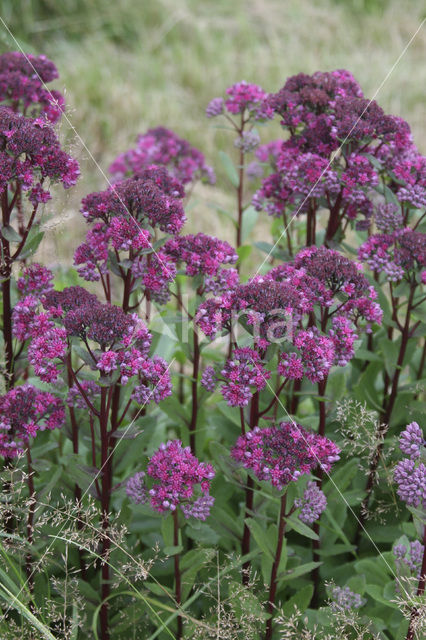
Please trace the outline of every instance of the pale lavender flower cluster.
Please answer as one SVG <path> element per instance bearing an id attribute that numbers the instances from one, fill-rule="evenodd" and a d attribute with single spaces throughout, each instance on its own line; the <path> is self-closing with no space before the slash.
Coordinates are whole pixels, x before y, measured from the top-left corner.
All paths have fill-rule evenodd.
<path id="1" fill-rule="evenodd" d="M 409 424 L 404 432 L 402 432 L 400 439 L 400 448 L 402 452 L 409 456 L 398 462 L 394 470 L 394 481 L 398 484 L 397 492 L 399 497 L 408 505 L 414 507 L 422 506 L 426 510 L 426 465 L 420 460 L 422 451 L 425 444 L 422 431 L 417 423 L 414 422 Z"/>
<path id="2" fill-rule="evenodd" d="M 395 559 L 396 571 L 399 578 L 412 576 L 418 581 L 420 577 L 422 563 L 424 551 L 423 545 L 417 540 L 409 543 L 409 547 L 401 543 L 394 545 L 393 552 Z M 400 580 L 397 580 L 395 587 L 397 592 L 400 592 Z"/>
<path id="3" fill-rule="evenodd" d="M 133 476 L 129 478 L 126 484 L 126 493 L 130 500 L 137 504 L 145 504 L 148 500 L 148 492 L 146 487 L 145 480 L 146 475 L 144 471 L 140 471 Z"/>
<path id="4" fill-rule="evenodd" d="M 353 609 L 359 609 L 365 604 L 366 600 L 361 595 L 350 590 L 348 586 L 344 587 L 334 586 L 331 591 L 331 602 L 330 606 L 332 610 L 341 612 Z"/>
<path id="5" fill-rule="evenodd" d="M 296 499 L 294 503 L 297 508 L 301 508 L 299 519 L 306 524 L 311 525 L 319 518 L 321 514 L 326 508 L 327 504 L 327 500 L 323 492 L 314 481 L 309 481 L 301 499 Z"/>

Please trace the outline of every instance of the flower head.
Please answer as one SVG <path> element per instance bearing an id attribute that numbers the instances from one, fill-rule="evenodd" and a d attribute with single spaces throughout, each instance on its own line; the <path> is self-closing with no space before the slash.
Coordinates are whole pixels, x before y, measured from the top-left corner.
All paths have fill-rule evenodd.
<path id="1" fill-rule="evenodd" d="M 22 453 L 29 440 L 29 437 L 35 437 L 38 431 L 61 427 L 65 419 L 65 413 L 63 405 L 60 399 L 47 392 L 39 390 L 31 385 L 27 384 L 15 388 L 0 397 L 0 456 L 14 457 Z"/>
<path id="2" fill-rule="evenodd" d="M 277 489 L 281 490 L 290 482 L 297 479 L 300 475 L 309 473 L 318 466 L 329 472 L 333 463 L 339 459 L 339 449 L 331 440 L 308 431 L 296 423 L 283 422 L 276 426 L 262 429 L 258 427 L 239 437 L 231 452 L 232 457 L 247 469 L 251 469 L 259 480 L 269 481 Z"/>
<path id="3" fill-rule="evenodd" d="M 15 51 L 5 53 L 0 56 L 0 101 L 8 106 L 18 108 L 21 112 L 33 117 L 42 115 L 53 123 L 59 119 L 64 109 L 64 100 L 62 95 L 54 90 L 48 90 L 45 85 L 59 77 L 57 69 L 53 62 L 43 55 L 35 56 Z"/>
<path id="4" fill-rule="evenodd" d="M 205 163 L 204 155 L 195 147 L 172 131 L 163 127 L 150 129 L 144 134 L 138 136 L 136 147 L 118 156 L 108 170 L 113 174 L 114 181 L 121 180 L 132 175 L 140 175 L 154 164 L 166 167 L 170 175 L 184 185 L 200 179 L 212 184 L 216 181 L 212 168 Z"/>
<path id="5" fill-rule="evenodd" d="M 209 496 L 210 483 L 215 474 L 213 467 L 207 463 L 200 463 L 196 457 L 192 454 L 189 447 L 182 447 L 180 440 L 174 440 L 161 445 L 159 449 L 151 458 L 148 464 L 147 473 L 154 481 L 149 492 L 151 506 L 161 513 L 175 510 L 180 506 L 186 518 L 192 516 L 204 520 L 209 513 L 214 499 Z"/>
<path id="6" fill-rule="evenodd" d="M 302 497 L 303 498 L 295 500 L 295 506 L 301 509 L 299 516 L 299 519 L 306 524 L 313 524 L 320 516 L 327 506 L 327 500 L 323 492 L 314 481 L 309 481 Z"/>

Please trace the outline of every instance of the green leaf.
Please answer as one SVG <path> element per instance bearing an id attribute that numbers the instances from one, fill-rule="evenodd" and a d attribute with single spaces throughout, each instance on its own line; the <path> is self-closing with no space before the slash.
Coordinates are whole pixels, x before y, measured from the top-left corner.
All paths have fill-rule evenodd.
<path id="1" fill-rule="evenodd" d="M 173 546 L 168 546 L 164 547 L 163 551 L 165 555 L 170 556 L 172 556 L 180 554 L 183 550 L 183 546 L 181 545 L 175 545 L 177 546 L 171 545 Z"/>
<path id="2" fill-rule="evenodd" d="M 237 189 L 239 185 L 239 179 L 237 170 L 230 156 L 226 153 L 222 151 L 219 151 L 219 158 L 227 176 L 232 185 Z"/>
<path id="3" fill-rule="evenodd" d="M 33 234 L 30 233 L 27 239 L 23 249 L 19 256 L 20 260 L 25 259 L 35 254 L 38 249 L 41 242 L 44 236 L 44 232 L 39 231 Z"/>
<path id="4" fill-rule="evenodd" d="M 320 566 L 323 562 L 310 562 L 301 565 L 297 567 L 288 570 L 283 574 L 277 576 L 280 581 L 285 581 L 290 580 L 310 572 L 314 569 Z"/>
<path id="5" fill-rule="evenodd" d="M 195 521 L 186 527 L 186 533 L 188 537 L 199 542 L 203 544 L 215 544 L 219 541 L 219 536 L 216 532 L 211 526 L 206 523 L 198 521 Z"/>
<path id="6" fill-rule="evenodd" d="M 198 573 L 202 568 L 206 567 L 215 555 L 216 551 L 211 548 L 204 548 L 202 549 L 198 549 L 192 550 L 186 553 L 181 560 L 180 566 L 182 573 L 182 601 L 186 600 L 193 586 L 196 577 Z"/>
<path id="7" fill-rule="evenodd" d="M 6 226 L 2 226 L 1 231 L 2 236 L 9 242 L 14 243 L 20 243 L 22 239 L 21 237 L 10 224 Z"/>
<path id="8" fill-rule="evenodd" d="M 383 589 L 379 586 L 375 584 L 367 584 L 365 587 L 365 592 L 375 600 L 375 601 L 380 603 L 391 608 L 399 610 L 399 605 L 394 602 L 391 602 L 389 598 L 384 597 L 383 593 Z"/>
<path id="9" fill-rule="evenodd" d="M 286 519 L 288 525 L 298 533 L 303 536 L 309 538 L 313 540 L 318 540 L 319 536 L 309 527 L 305 524 L 294 514 Z"/>
<path id="10" fill-rule="evenodd" d="M 309 584 L 301 589 L 286 602 L 283 607 L 283 612 L 285 616 L 291 616 L 295 611 L 295 607 L 302 615 L 308 607 L 310 603 L 312 597 L 313 591 L 313 585 Z"/>
<path id="11" fill-rule="evenodd" d="M 268 256 L 279 257 L 281 253 L 280 249 L 279 249 L 278 245 L 274 245 L 263 241 L 259 241 L 254 243 L 254 246 L 259 249 L 263 252 L 267 254 Z"/>
<path id="12" fill-rule="evenodd" d="M 162 518 L 161 529 L 163 540 L 166 547 L 173 547 L 174 528 L 174 524 L 172 515 L 168 513 L 168 515 Z"/>
<path id="13" fill-rule="evenodd" d="M 245 523 L 248 527 L 252 535 L 260 549 L 273 560 L 274 556 L 275 550 L 271 548 L 268 544 L 268 539 L 266 533 L 256 519 L 252 518 L 246 518 Z"/>
<path id="14" fill-rule="evenodd" d="M 233 215 L 218 205 L 217 205 L 213 203 L 209 203 L 210 207 L 216 210 L 216 212 L 223 216 L 224 216 L 232 223 L 235 228 L 237 228 L 238 224 Z"/>
<path id="15" fill-rule="evenodd" d="M 235 516 L 230 514 L 224 509 L 214 505 L 212 513 L 213 519 L 212 517 L 211 523 L 214 529 L 219 533 L 227 537 L 231 537 L 239 541 L 241 536 L 241 531 Z"/>
<path id="16" fill-rule="evenodd" d="M 389 570 L 385 564 L 384 560 L 380 557 L 375 559 L 365 558 L 355 562 L 354 567 L 358 574 L 364 574 L 368 583 L 381 586 L 388 582 L 388 572 Z"/>
<path id="17" fill-rule="evenodd" d="M 398 343 L 393 341 L 386 337 L 383 337 L 378 340 L 382 352 L 386 371 L 391 378 L 393 377 L 398 356 L 400 347 L 399 347 Z"/>
<path id="18" fill-rule="evenodd" d="M 244 242 L 248 238 L 250 234 L 257 222 L 259 213 L 251 204 L 243 211 L 242 220 L 241 241 Z"/>
<path id="19" fill-rule="evenodd" d="M 382 362 L 382 358 L 377 354 L 369 350 L 360 348 L 356 350 L 354 357 L 354 359 L 361 360 L 371 361 Z"/>
<path id="20" fill-rule="evenodd" d="M 238 260 L 238 264 L 240 264 L 246 260 L 250 255 L 252 251 L 252 246 L 250 245 L 243 245 L 237 248 Z"/>

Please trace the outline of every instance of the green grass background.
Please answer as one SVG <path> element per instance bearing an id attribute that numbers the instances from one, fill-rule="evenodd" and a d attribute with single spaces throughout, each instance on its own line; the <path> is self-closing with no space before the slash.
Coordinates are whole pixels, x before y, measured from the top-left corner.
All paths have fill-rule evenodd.
<path id="1" fill-rule="evenodd" d="M 82 176 L 77 186 L 64 196 L 59 188 L 57 198 L 48 205 L 45 218 L 48 231 L 42 252 L 49 263 L 71 259 L 73 250 L 85 231 L 78 211 L 81 198 L 86 194 L 105 185 L 105 179 L 96 163 L 105 171 L 115 156 L 132 145 L 137 133 L 159 124 L 169 127 L 201 148 L 209 161 L 219 171 L 217 188 L 198 187 L 189 214 L 189 228 L 211 232 L 232 240 L 229 229 L 206 204 L 209 199 L 231 208 L 232 200 L 229 187 L 217 161 L 217 148 L 232 148 L 232 142 L 204 116 L 205 106 L 212 97 L 223 94 L 226 87 L 242 79 L 260 84 L 267 91 L 278 91 L 288 76 L 296 73 L 347 68 L 355 75 L 367 96 L 371 97 L 385 80 L 377 96 L 378 103 L 388 112 L 402 116 L 409 122 L 419 149 L 426 151 L 424 94 L 426 83 L 426 24 L 386 80 L 388 74 L 426 14 L 424 0 L 114 0 L 1 0 L 1 17 L 24 50 L 35 54 L 44 53 L 56 63 L 60 73 L 56 87 L 64 91 L 68 107 L 67 116 L 94 158 L 94 163 L 66 120 L 61 123 L 61 136 L 82 165 Z M 0 48 L 4 51 L 18 48 L 5 26 L 0 23 Z M 265 140 L 279 135 L 279 127 L 277 123 L 262 130 Z"/>

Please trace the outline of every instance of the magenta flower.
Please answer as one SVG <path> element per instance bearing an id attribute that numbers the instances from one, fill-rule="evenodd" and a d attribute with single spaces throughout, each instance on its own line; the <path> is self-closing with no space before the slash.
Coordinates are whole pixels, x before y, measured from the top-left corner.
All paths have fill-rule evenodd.
<path id="1" fill-rule="evenodd" d="M 214 499 L 209 496 L 210 483 L 215 474 L 212 464 L 200 463 L 196 457 L 192 454 L 189 447 L 184 448 L 179 440 L 174 440 L 161 445 L 157 452 L 152 456 L 148 464 L 147 473 L 154 481 L 149 492 L 151 507 L 161 513 L 176 510 L 179 506 L 187 518 L 191 516 L 204 520 L 209 514 Z M 140 482 L 141 475 L 137 478 Z M 138 493 L 140 489 L 138 485 Z"/>
<path id="2" fill-rule="evenodd" d="M 26 115 L 33 117 L 41 115 L 47 118 L 50 122 L 54 123 L 60 118 L 65 107 L 63 96 L 55 90 L 48 90 L 44 85 L 59 77 L 56 65 L 45 56 L 35 56 L 16 51 L 4 53 L 0 57 L 0 102 L 20 111 Z"/>
<path id="3" fill-rule="evenodd" d="M 233 248 L 226 241 L 222 241 L 217 238 L 200 233 L 195 235 L 177 236 L 169 239 L 164 246 L 164 252 L 178 263 L 184 263 L 186 266 L 186 274 L 190 276 L 202 275 L 209 276 L 216 276 L 222 264 L 233 264 L 237 261 L 238 256 Z"/>
<path id="4" fill-rule="evenodd" d="M 379 273 L 384 273 L 387 280 L 397 282 L 410 275 L 409 272 L 413 270 L 420 270 L 426 266 L 426 234 L 406 228 L 404 229 L 399 229 L 389 234 L 376 234 L 371 236 L 366 242 L 362 244 L 358 251 L 359 259 L 366 262 L 370 269 Z"/>
<path id="5" fill-rule="evenodd" d="M 223 383 L 220 388 L 222 394 L 228 405 L 240 407 L 246 406 L 255 391 L 260 391 L 264 389 L 271 375 L 270 371 L 266 369 L 261 360 L 259 355 L 255 350 L 248 348 L 240 348 L 234 350 L 231 358 L 227 360 L 224 367 L 221 372 Z"/>
<path id="6" fill-rule="evenodd" d="M 30 437 L 35 437 L 38 431 L 58 428 L 63 425 L 65 418 L 65 413 L 63 405 L 60 399 L 47 392 L 37 389 L 31 385 L 28 384 L 14 388 L 0 398 L 0 455 L 7 457 L 14 457 L 22 453 Z"/>
<path id="7" fill-rule="evenodd" d="M 0 189 L 4 189 L 9 182 L 15 181 L 22 186 L 22 190 L 27 192 L 31 201 L 34 206 L 50 197 L 49 192 L 44 189 L 46 178 L 53 182 L 60 181 L 66 189 L 75 184 L 79 175 L 78 163 L 62 150 L 58 139 L 52 127 L 45 123 L 14 113 L 10 108 L 0 106 L 0 139 L 1 143 L 0 162 Z"/>
<path id="8" fill-rule="evenodd" d="M 24 295 L 35 295 L 39 296 L 53 288 L 52 280 L 53 278 L 53 273 L 48 269 L 37 263 L 30 265 L 24 269 L 23 274 L 17 281 L 17 286 L 20 292 Z"/>
<path id="9" fill-rule="evenodd" d="M 67 351 L 67 334 L 64 328 L 60 327 L 53 327 L 44 333 L 33 338 L 28 348 L 28 360 L 33 367 L 36 374 L 42 381 L 50 383 L 57 381 L 59 373 L 59 365 L 65 358 Z"/>
<path id="10" fill-rule="evenodd" d="M 152 227 L 159 227 L 162 231 L 173 234 L 179 232 L 185 221 L 185 216 L 182 205 L 177 196 L 170 196 L 159 186 L 153 178 L 142 178 L 135 176 L 118 182 L 107 190 L 90 194 L 83 199 L 81 211 L 89 223 L 99 219 L 108 225 L 113 217 L 133 218 L 143 229 L 148 225 Z"/>
<path id="11" fill-rule="evenodd" d="M 272 109 L 265 103 L 268 94 L 264 92 L 260 86 L 242 81 L 226 89 L 226 93 L 228 97 L 225 101 L 225 105 L 228 112 L 234 115 L 242 113 L 247 110 L 250 115 L 256 120 L 268 119 L 273 117 Z"/>
<path id="12" fill-rule="evenodd" d="M 187 141 L 179 137 L 172 131 L 163 127 L 150 129 L 144 134 L 138 136 L 137 147 L 119 155 L 108 169 L 113 176 L 114 181 L 121 180 L 132 175 L 139 175 L 145 170 L 154 165 L 164 166 L 172 176 L 184 185 L 200 179 L 211 184 L 215 183 L 215 177 L 212 168 L 205 163 L 204 155 Z"/>
<path id="13" fill-rule="evenodd" d="M 232 457 L 247 469 L 251 469 L 259 480 L 268 481 L 280 491 L 290 482 L 295 480 L 302 474 L 309 474 L 319 466 L 327 472 L 331 469 L 332 464 L 339 459 L 339 449 L 331 440 L 308 431 L 296 423 L 283 422 L 276 426 L 262 429 L 258 427 L 239 437 L 231 452 Z"/>

